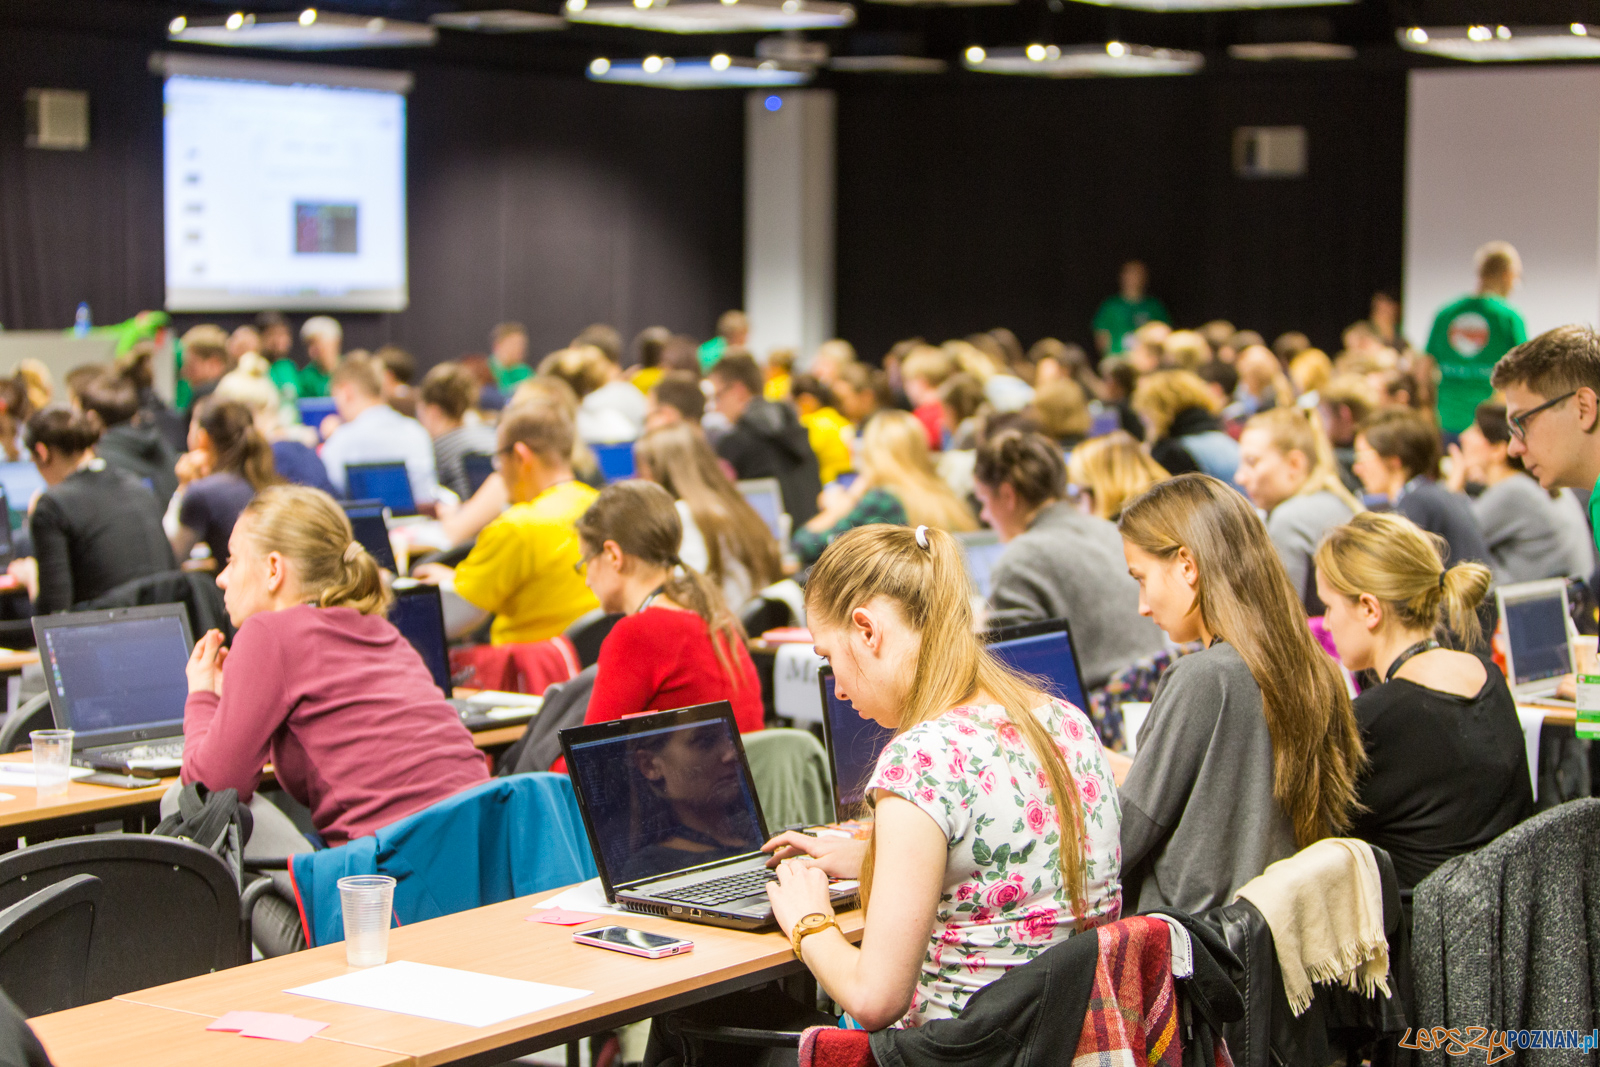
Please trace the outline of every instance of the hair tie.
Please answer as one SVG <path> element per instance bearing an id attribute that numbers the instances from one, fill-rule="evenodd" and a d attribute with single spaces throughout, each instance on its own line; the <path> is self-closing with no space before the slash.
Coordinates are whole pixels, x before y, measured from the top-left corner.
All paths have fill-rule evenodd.
<path id="1" fill-rule="evenodd" d="M 919 525 L 915 532 L 916 542 L 919 548 L 925 551 L 931 551 L 930 543 L 927 534 L 929 528 L 925 525 Z"/>
<path id="2" fill-rule="evenodd" d="M 351 540 L 343 552 L 343 561 L 347 563 L 354 563 L 363 550 L 363 547 L 358 540 Z"/>
<path id="3" fill-rule="evenodd" d="M 1448 572 L 1448 568 L 1439 572 L 1439 578 L 1438 582 L 1440 590 L 1444 590 L 1446 585 L 1446 579 Z"/>

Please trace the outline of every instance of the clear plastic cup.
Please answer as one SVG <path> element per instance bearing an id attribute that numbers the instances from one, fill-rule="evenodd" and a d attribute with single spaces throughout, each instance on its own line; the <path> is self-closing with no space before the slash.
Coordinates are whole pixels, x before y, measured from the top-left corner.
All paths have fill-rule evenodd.
<path id="1" fill-rule="evenodd" d="M 377 966 L 386 962 L 395 881 L 394 877 L 379 875 L 359 875 L 339 878 L 337 884 L 341 898 L 348 965 L 355 967 Z"/>
<path id="2" fill-rule="evenodd" d="M 51 729 L 30 732 L 37 795 L 39 799 L 55 798 L 66 794 L 70 778 L 70 771 L 74 734 L 73 730 Z"/>

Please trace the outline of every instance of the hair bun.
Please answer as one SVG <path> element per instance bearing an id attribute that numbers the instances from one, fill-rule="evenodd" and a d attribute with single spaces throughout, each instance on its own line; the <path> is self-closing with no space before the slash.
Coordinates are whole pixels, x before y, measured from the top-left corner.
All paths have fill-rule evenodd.
<path id="1" fill-rule="evenodd" d="M 347 563 L 352 563 L 356 561 L 364 549 L 360 542 L 356 540 L 353 540 L 348 543 L 343 553 L 343 560 Z"/>

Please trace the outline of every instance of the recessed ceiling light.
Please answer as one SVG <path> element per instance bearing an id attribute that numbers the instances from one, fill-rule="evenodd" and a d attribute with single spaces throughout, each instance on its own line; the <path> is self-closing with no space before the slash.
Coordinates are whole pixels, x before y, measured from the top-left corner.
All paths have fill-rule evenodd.
<path id="1" fill-rule="evenodd" d="M 803 85 L 812 79 L 811 69 L 794 69 L 776 61 L 720 55 L 709 59 L 681 59 L 653 56 L 637 61 L 612 61 L 596 60 L 589 65 L 588 78 L 592 81 L 676 89 L 691 89 L 741 87 L 777 87 Z M 728 60 L 725 65 L 712 60 Z"/>
<path id="2" fill-rule="evenodd" d="M 648 7 L 635 6 L 637 2 L 585 3 L 578 9 L 568 0 L 568 18 L 569 22 L 614 26 L 673 33 L 713 33 L 827 29 L 851 25 L 855 20 L 855 10 L 850 4 L 831 0 L 740 0 L 736 4 L 714 0 L 647 0 Z"/>
<path id="3" fill-rule="evenodd" d="M 295 51 L 308 51 L 427 46 L 435 43 L 438 34 L 432 26 L 390 19 L 361 17 L 312 9 L 299 12 L 275 12 L 258 15 L 236 12 L 224 18 L 176 19 L 169 25 L 169 39 L 199 44 Z"/>
<path id="4" fill-rule="evenodd" d="M 1283 42 L 1259 44 L 1237 44 L 1229 46 L 1228 53 L 1233 59 L 1251 61 L 1295 60 L 1312 61 L 1348 60 L 1356 58 L 1357 52 L 1353 46 L 1331 43 L 1309 42 Z"/>
<path id="5" fill-rule="evenodd" d="M 431 16 L 429 20 L 433 25 L 454 30 L 489 33 L 515 33 L 559 30 L 566 26 L 566 20 L 559 15 L 510 9 L 497 9 L 438 13 Z M 568 7 L 575 3 L 581 9 L 585 0 L 568 0 Z"/>
<path id="6" fill-rule="evenodd" d="M 1355 0 L 1078 0 L 1078 2 L 1093 4 L 1097 6 L 1113 7 L 1156 12 L 1199 12 L 1268 9 L 1355 3 Z"/>
<path id="7" fill-rule="evenodd" d="M 1600 27 L 1581 23 L 1563 26 L 1511 27 L 1500 25 L 1475 25 L 1452 27 L 1412 27 L 1395 31 L 1400 46 L 1410 51 L 1472 62 L 1505 62 L 1600 58 Z"/>
<path id="8" fill-rule="evenodd" d="M 1049 77 L 1150 76 L 1191 74 L 1203 68 L 1204 58 L 1201 53 L 1156 48 L 1110 41 L 1108 45 L 1060 46 L 1034 44 L 1021 48 L 993 48 L 981 51 L 981 57 L 975 59 L 969 50 L 964 64 L 968 70 L 986 73 L 1026 75 Z"/>

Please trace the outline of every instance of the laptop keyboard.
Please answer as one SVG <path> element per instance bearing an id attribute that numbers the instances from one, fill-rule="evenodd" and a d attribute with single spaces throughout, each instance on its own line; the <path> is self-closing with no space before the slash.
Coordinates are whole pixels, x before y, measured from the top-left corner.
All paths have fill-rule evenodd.
<path id="1" fill-rule="evenodd" d="M 668 891 L 651 893 L 655 897 L 703 906 L 717 906 L 736 900 L 760 894 L 767 883 L 776 879 L 775 871 L 763 868 L 721 877 Z"/>
<path id="2" fill-rule="evenodd" d="M 179 738 L 144 744 L 135 744 L 110 748 L 97 749 L 93 754 L 98 760 L 105 761 L 127 763 L 134 761 L 153 760 L 166 760 L 181 761 L 183 754 L 183 738 Z"/>

